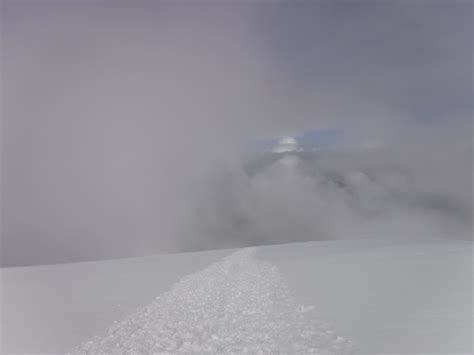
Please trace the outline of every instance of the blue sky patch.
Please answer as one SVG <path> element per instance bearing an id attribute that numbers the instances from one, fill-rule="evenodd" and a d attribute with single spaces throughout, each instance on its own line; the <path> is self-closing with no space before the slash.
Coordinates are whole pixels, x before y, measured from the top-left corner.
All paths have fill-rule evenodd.
<path id="1" fill-rule="evenodd" d="M 302 135 L 296 137 L 298 143 L 301 148 L 305 149 L 324 147 L 334 144 L 341 140 L 342 132 L 336 129 L 326 129 L 324 130 L 309 130 L 305 131 Z"/>

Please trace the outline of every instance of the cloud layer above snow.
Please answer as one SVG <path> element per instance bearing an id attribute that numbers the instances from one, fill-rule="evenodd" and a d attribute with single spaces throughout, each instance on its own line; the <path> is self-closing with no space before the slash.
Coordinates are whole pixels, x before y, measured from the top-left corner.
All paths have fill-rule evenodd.
<path id="1" fill-rule="evenodd" d="M 26 265 L 131 256 L 240 244 L 320 238 L 352 232 L 366 211 L 364 206 L 383 199 L 383 219 L 373 222 L 389 220 L 392 226 L 408 228 L 404 214 L 415 220 L 426 214 L 424 206 L 404 209 L 408 202 L 398 192 L 415 200 L 431 194 L 448 196 L 451 204 L 469 210 L 472 187 L 472 5 L 469 1 L 395 2 L 223 2 L 77 1 L 36 0 L 2 1 L 2 232 L 2 265 Z M 331 168 L 295 157 L 264 167 L 261 172 L 248 177 L 239 158 L 247 143 L 266 137 L 294 137 L 309 130 L 344 132 L 343 147 L 377 146 L 376 158 L 348 152 L 345 158 L 335 157 Z M 325 175 L 342 175 L 344 187 L 325 186 Z M 248 234 L 239 234 L 248 219 L 255 219 Z M 394 177 L 385 172 L 386 165 L 402 169 Z M 195 219 L 204 214 L 206 219 L 197 224 Z M 311 174 L 299 170 L 315 169 Z M 340 230 L 330 231 L 334 223 Z"/>

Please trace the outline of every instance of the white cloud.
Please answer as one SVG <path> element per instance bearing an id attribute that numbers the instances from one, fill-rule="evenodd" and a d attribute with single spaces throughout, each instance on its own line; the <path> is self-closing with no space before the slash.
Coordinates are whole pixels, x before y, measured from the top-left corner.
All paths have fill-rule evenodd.
<path id="1" fill-rule="evenodd" d="M 272 149 L 272 152 L 276 153 L 280 153 L 297 151 L 298 149 L 298 143 L 296 139 L 292 137 L 284 137 L 279 140 L 279 141 L 277 145 Z"/>

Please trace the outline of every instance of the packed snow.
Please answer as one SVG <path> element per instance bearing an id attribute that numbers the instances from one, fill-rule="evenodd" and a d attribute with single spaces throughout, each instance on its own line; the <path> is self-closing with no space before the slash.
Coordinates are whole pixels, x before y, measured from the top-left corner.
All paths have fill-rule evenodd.
<path id="1" fill-rule="evenodd" d="M 203 270 L 186 277 L 176 284 L 172 290 L 159 297 L 150 304 L 111 326 L 105 333 L 83 343 L 73 352 L 82 353 L 107 354 L 121 352 L 138 354 L 145 353 L 169 353 L 184 352 L 205 353 L 294 353 L 347 354 L 352 352 L 352 343 L 334 332 L 330 327 L 314 318 L 312 310 L 314 306 L 299 305 L 292 297 L 276 266 L 255 257 L 256 248 L 248 248 L 236 252 Z"/>
<path id="2" fill-rule="evenodd" d="M 289 344 L 325 353 L 351 351 L 362 354 L 472 354 L 473 315 L 472 300 L 472 241 L 407 237 L 379 238 L 284 244 L 241 250 L 220 250 L 101 261 L 0 269 L 2 305 L 1 310 L 1 353 L 10 354 L 62 354 L 73 351 L 94 353 L 121 346 L 118 334 L 123 334 L 129 350 L 138 345 L 138 337 L 146 338 L 156 328 L 155 338 L 141 346 L 173 353 L 190 347 L 189 352 L 201 353 L 208 349 L 237 349 L 272 349 L 271 353 L 294 353 L 288 349 Z M 308 338 L 302 337 L 304 329 L 314 333 Z M 240 330 L 231 324 L 243 325 Z M 191 331 L 200 327 L 203 331 Z"/>

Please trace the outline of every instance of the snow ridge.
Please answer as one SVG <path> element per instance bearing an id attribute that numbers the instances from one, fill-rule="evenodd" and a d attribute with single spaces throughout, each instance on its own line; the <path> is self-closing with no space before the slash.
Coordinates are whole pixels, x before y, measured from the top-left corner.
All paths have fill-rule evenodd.
<path id="1" fill-rule="evenodd" d="M 103 354 L 118 353 L 136 354 L 163 353 L 272 353 L 307 353 L 343 355 L 352 353 L 352 346 L 351 342 L 337 335 L 324 324 L 311 317 L 312 306 L 298 305 L 291 296 L 276 266 L 255 258 L 255 248 L 247 248 L 238 251 L 202 270 L 183 278 L 168 292 L 158 297 L 150 304 L 111 326 L 105 333 L 79 345 L 73 353 Z"/>

